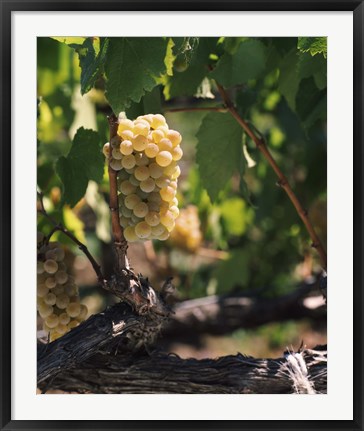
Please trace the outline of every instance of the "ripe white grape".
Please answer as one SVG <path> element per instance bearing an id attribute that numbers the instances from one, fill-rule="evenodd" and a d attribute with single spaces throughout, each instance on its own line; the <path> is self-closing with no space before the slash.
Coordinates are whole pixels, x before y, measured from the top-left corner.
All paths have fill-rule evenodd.
<path id="1" fill-rule="evenodd" d="M 170 165 L 169 165 L 163 169 L 163 174 L 167 176 L 172 179 L 171 177 L 175 171 L 177 164 L 175 161 L 172 161 Z"/>
<path id="2" fill-rule="evenodd" d="M 141 222 L 139 222 L 135 227 L 135 232 L 137 236 L 141 239 L 143 239 L 148 238 L 151 234 L 151 228 L 148 224 L 147 222 L 143 221 Z"/>
<path id="3" fill-rule="evenodd" d="M 112 169 L 116 171 L 121 170 L 122 168 L 122 162 L 121 160 L 112 158 L 109 164 Z"/>
<path id="4" fill-rule="evenodd" d="M 173 205 L 171 206 L 170 206 L 169 210 L 173 215 L 174 218 L 177 218 L 179 215 L 179 210 L 177 206 Z"/>
<path id="5" fill-rule="evenodd" d="M 48 305 L 52 305 L 52 306 L 56 304 L 56 298 L 57 298 L 55 294 L 51 292 L 50 292 L 43 297 L 44 303 Z"/>
<path id="6" fill-rule="evenodd" d="M 175 196 L 176 191 L 173 187 L 169 186 L 168 186 L 166 187 L 165 187 L 160 190 L 160 194 L 163 200 L 167 202 L 170 202 Z"/>
<path id="7" fill-rule="evenodd" d="M 162 130 L 154 130 L 150 135 L 151 139 L 156 143 L 158 144 L 160 141 L 160 140 L 164 138 L 165 136 Z"/>
<path id="8" fill-rule="evenodd" d="M 65 325 L 67 325 L 70 321 L 70 316 L 66 313 L 61 313 L 59 316 L 59 323 Z"/>
<path id="9" fill-rule="evenodd" d="M 171 173 L 171 179 L 173 180 L 177 179 L 180 175 L 181 174 L 181 170 L 179 166 L 177 166 L 173 169 L 175 170 Z"/>
<path id="10" fill-rule="evenodd" d="M 148 197 L 148 193 L 144 191 L 139 187 L 138 187 L 136 191 L 136 194 L 143 200 L 144 200 Z"/>
<path id="11" fill-rule="evenodd" d="M 162 235 L 166 232 L 168 233 L 168 232 L 165 227 L 161 224 L 157 224 L 159 225 L 154 226 L 151 228 L 152 234 L 153 236 L 158 237 Z"/>
<path id="12" fill-rule="evenodd" d="M 145 154 L 144 152 L 139 152 L 135 154 L 136 161 L 136 165 L 139 166 L 147 166 L 149 163 L 149 159 Z"/>
<path id="13" fill-rule="evenodd" d="M 135 194 L 131 194 L 127 196 L 126 196 L 124 200 L 125 205 L 128 209 L 133 210 L 134 207 L 141 201 L 140 197 Z"/>
<path id="14" fill-rule="evenodd" d="M 134 138 L 134 134 L 131 130 L 125 129 L 127 130 L 123 130 L 120 134 L 120 135 L 123 140 L 127 140 L 130 141 Z"/>
<path id="15" fill-rule="evenodd" d="M 58 284 L 65 284 L 67 282 L 68 278 L 68 273 L 67 275 L 66 271 L 58 271 L 55 275 L 55 279 Z"/>
<path id="16" fill-rule="evenodd" d="M 170 182 L 170 180 L 167 176 L 163 175 L 163 176 L 155 180 L 156 185 L 160 188 L 163 188 L 169 186 Z"/>
<path id="17" fill-rule="evenodd" d="M 60 269 L 62 265 L 65 265 L 61 262 L 63 261 L 65 257 L 65 253 L 63 249 L 58 247 L 54 249 L 54 250 L 56 257 L 56 261 L 59 262 L 59 267 Z"/>
<path id="18" fill-rule="evenodd" d="M 157 192 L 152 192 L 148 197 L 148 201 L 150 202 L 154 202 L 158 204 L 160 204 L 162 200 L 160 194 Z"/>
<path id="19" fill-rule="evenodd" d="M 129 140 L 123 140 L 120 145 L 120 150 L 121 154 L 125 156 L 130 155 L 133 153 L 133 145 L 131 141 Z"/>
<path id="20" fill-rule="evenodd" d="M 174 161 L 177 161 L 181 159 L 183 155 L 183 152 L 180 146 L 177 146 L 171 150 L 172 157 Z"/>
<path id="21" fill-rule="evenodd" d="M 173 147 L 171 141 L 169 139 L 165 138 L 164 138 L 159 141 L 158 146 L 160 151 L 166 151 L 171 152 Z"/>
<path id="22" fill-rule="evenodd" d="M 157 164 L 163 167 L 165 167 L 169 165 L 172 161 L 172 156 L 170 152 L 168 151 L 161 151 L 161 152 L 157 154 L 156 159 Z"/>
<path id="23" fill-rule="evenodd" d="M 129 224 L 130 218 L 128 218 L 124 216 L 120 216 L 119 218 L 120 222 L 120 225 L 124 228 L 128 227 L 130 223 Z"/>
<path id="24" fill-rule="evenodd" d="M 70 303 L 69 303 L 66 309 L 67 314 L 71 317 L 76 317 L 80 314 L 81 308 L 79 302 L 72 302 Z"/>
<path id="25" fill-rule="evenodd" d="M 113 159 L 120 160 L 122 159 L 123 155 L 120 151 L 119 149 L 115 148 L 112 151 L 112 155 Z"/>
<path id="26" fill-rule="evenodd" d="M 169 130 L 167 133 L 166 137 L 172 142 L 173 147 L 175 147 L 181 143 L 182 139 L 180 133 L 174 130 Z"/>
<path id="27" fill-rule="evenodd" d="M 49 316 L 53 314 L 53 307 L 49 305 L 45 304 L 41 304 L 38 306 L 38 310 L 39 314 L 42 318 L 42 319 L 46 319 Z"/>
<path id="28" fill-rule="evenodd" d="M 38 284 L 37 287 L 37 296 L 42 298 L 44 297 L 49 293 L 49 289 L 43 284 Z"/>
<path id="29" fill-rule="evenodd" d="M 167 211 L 161 214 L 160 219 L 161 224 L 163 224 L 167 229 L 174 225 L 174 219 L 173 215 L 171 211 L 167 210 Z"/>
<path id="30" fill-rule="evenodd" d="M 136 234 L 135 231 L 135 227 L 133 226 L 127 226 L 129 227 L 125 228 L 123 233 L 126 240 L 126 241 L 130 242 L 134 242 L 139 240 L 139 238 Z"/>
<path id="31" fill-rule="evenodd" d="M 103 147 L 103 153 L 106 158 L 109 158 L 110 154 L 110 145 L 109 143 L 105 143 Z"/>
<path id="32" fill-rule="evenodd" d="M 170 233 L 168 230 L 166 231 L 162 234 L 160 235 L 158 239 L 162 241 L 164 241 L 168 239 L 170 235 Z"/>
<path id="33" fill-rule="evenodd" d="M 58 325 L 59 321 L 59 319 L 57 315 L 53 313 L 54 314 L 49 315 L 45 320 L 46 325 L 50 328 L 52 329 L 56 327 Z"/>
<path id="34" fill-rule="evenodd" d="M 150 212 L 155 212 L 159 213 L 160 209 L 160 204 L 156 202 L 152 202 L 148 201 L 148 207 Z"/>
<path id="35" fill-rule="evenodd" d="M 149 165 L 150 176 L 155 179 L 156 179 L 162 176 L 163 172 L 163 168 L 158 165 L 158 164 L 154 162 Z"/>
<path id="36" fill-rule="evenodd" d="M 58 265 L 56 261 L 52 259 L 49 259 L 44 262 L 44 270 L 49 274 L 54 274 L 56 273 L 58 269 Z"/>
<path id="37" fill-rule="evenodd" d="M 43 274 L 44 272 L 44 267 L 43 262 L 37 262 L 37 274 Z"/>
<path id="38" fill-rule="evenodd" d="M 53 293 L 57 296 L 58 296 L 63 293 L 65 292 L 65 286 L 63 285 L 57 285 L 52 289 L 52 293 Z"/>
<path id="39" fill-rule="evenodd" d="M 78 326 L 79 326 L 80 322 L 79 322 L 76 320 L 72 320 L 67 326 L 69 330 L 70 330 Z"/>
<path id="40" fill-rule="evenodd" d="M 85 320 L 87 316 L 88 312 L 88 308 L 83 304 L 80 304 L 80 312 L 78 316 L 77 317 L 78 320 Z"/>
<path id="41" fill-rule="evenodd" d="M 149 168 L 146 166 L 139 166 L 135 169 L 134 174 L 135 178 L 140 181 L 143 181 L 150 177 L 150 173 Z"/>
<path id="42" fill-rule="evenodd" d="M 55 287 L 57 283 L 56 282 L 54 277 L 47 277 L 45 281 L 45 284 L 48 289 L 51 289 Z"/>
<path id="43" fill-rule="evenodd" d="M 122 160 L 121 159 L 121 164 L 123 168 L 127 169 L 131 169 L 135 167 L 136 162 L 135 158 L 133 154 L 128 155 L 124 156 Z"/>
<path id="44" fill-rule="evenodd" d="M 148 137 L 147 136 L 149 132 L 150 126 L 148 122 L 141 120 L 137 122 L 136 123 L 133 130 L 135 136 L 136 135 L 140 135 L 146 137 Z"/>
<path id="45" fill-rule="evenodd" d="M 135 136 L 132 142 L 133 142 L 133 146 L 134 150 L 142 152 L 140 151 L 142 151 L 146 149 L 148 142 L 147 137 L 140 134 L 136 136 Z"/>
<path id="46" fill-rule="evenodd" d="M 145 216 L 145 220 L 148 224 L 148 225 L 152 227 L 157 226 L 160 222 L 160 217 L 157 211 L 149 211 Z M 149 208 L 149 205 L 148 206 Z"/>
<path id="47" fill-rule="evenodd" d="M 157 145 L 153 143 L 148 143 L 145 149 L 145 153 L 147 157 L 152 158 L 156 157 L 160 149 L 159 149 L 158 145 Z"/>
<path id="48" fill-rule="evenodd" d="M 68 332 L 68 329 L 67 324 L 63 324 L 59 322 L 55 329 L 55 330 L 58 334 L 63 335 Z"/>
<path id="49" fill-rule="evenodd" d="M 164 116 L 160 114 L 155 114 L 152 119 L 151 122 L 151 127 L 155 129 L 156 129 L 161 126 L 165 126 L 166 125 L 166 121 Z"/>
<path id="50" fill-rule="evenodd" d="M 127 195 L 134 193 L 135 193 L 136 189 L 136 186 L 132 184 L 129 180 L 124 180 L 119 186 L 119 190 L 120 190 L 122 194 Z"/>
<path id="51" fill-rule="evenodd" d="M 133 131 L 134 125 L 133 121 L 132 121 L 128 119 L 123 119 L 119 120 L 119 123 L 117 132 L 120 137 L 121 135 L 121 134 L 124 130 L 128 130 Z"/>
<path id="52" fill-rule="evenodd" d="M 155 180 L 154 182 L 153 178 L 150 177 L 145 180 L 141 181 L 140 186 L 140 188 L 143 192 L 148 193 L 152 192 L 155 188 Z"/>
<path id="53" fill-rule="evenodd" d="M 60 309 L 65 309 L 68 305 L 70 301 L 70 297 L 65 293 L 64 294 L 60 294 L 56 299 L 56 306 Z"/>
<path id="54" fill-rule="evenodd" d="M 149 209 L 147 204 L 143 202 L 139 202 L 139 203 L 135 205 L 133 209 L 134 215 L 140 218 L 141 218 L 145 217 L 148 213 Z"/>
<path id="55" fill-rule="evenodd" d="M 135 178 L 134 174 L 133 174 L 129 176 L 129 180 L 131 184 L 137 187 L 138 185 L 139 187 L 140 181 Z"/>
<path id="56" fill-rule="evenodd" d="M 121 212 L 124 217 L 129 218 L 130 218 L 133 213 L 133 211 L 131 209 L 127 208 L 124 206 L 120 206 Z"/>

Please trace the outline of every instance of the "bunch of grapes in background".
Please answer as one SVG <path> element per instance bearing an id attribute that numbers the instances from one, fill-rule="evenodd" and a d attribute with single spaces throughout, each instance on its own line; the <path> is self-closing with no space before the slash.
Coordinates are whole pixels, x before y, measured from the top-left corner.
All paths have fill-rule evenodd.
<path id="1" fill-rule="evenodd" d="M 188 207 L 181 209 L 180 214 L 177 220 L 173 232 L 171 232 L 170 241 L 174 246 L 185 250 L 193 253 L 200 247 L 202 240 L 202 234 L 200 228 L 200 222 L 198 214 L 198 208 L 193 205 L 189 205 Z"/>
<path id="2" fill-rule="evenodd" d="M 104 155 L 109 159 L 111 168 L 118 171 L 119 205 L 120 223 L 124 230 L 124 237 L 129 242 L 141 241 L 151 239 L 166 240 L 175 225 L 175 221 L 179 214 L 178 201 L 176 197 L 178 178 L 181 172 L 180 168 L 177 163 L 183 155 L 180 145 L 182 138 L 179 132 L 169 129 L 165 119 L 161 114 L 149 114 L 139 117 L 133 121 L 119 117 L 117 136 L 104 146 Z"/>
<path id="3" fill-rule="evenodd" d="M 55 340 L 63 335 L 75 327 L 86 318 L 88 311 L 86 306 L 80 303 L 80 299 L 74 279 L 67 270 L 65 262 L 65 252 L 60 243 L 54 242 L 47 242 L 43 234 L 38 232 L 37 247 L 37 307 L 39 315 L 42 319 L 43 323 L 43 330 L 48 333 L 51 341 Z"/>

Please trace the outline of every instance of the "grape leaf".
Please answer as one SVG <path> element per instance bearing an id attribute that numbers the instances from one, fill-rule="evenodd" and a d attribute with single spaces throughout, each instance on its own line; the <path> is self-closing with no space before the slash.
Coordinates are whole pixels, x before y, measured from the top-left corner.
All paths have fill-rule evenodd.
<path id="1" fill-rule="evenodd" d="M 130 107 L 126 108 L 126 114 L 128 119 L 134 119 L 141 115 L 149 114 L 154 112 L 154 114 L 162 112 L 161 99 L 161 91 L 160 86 L 156 86 L 151 92 L 147 92 L 141 99 L 139 103 L 132 102 Z"/>
<path id="2" fill-rule="evenodd" d="M 110 38 L 105 67 L 105 72 L 107 80 L 106 85 L 106 96 L 115 114 L 125 110 L 133 101 L 138 103 L 146 91 L 151 91 L 157 84 L 156 78 L 166 72 L 165 59 L 168 39 L 156 37 L 144 38 Z"/>
<path id="3" fill-rule="evenodd" d="M 325 58 L 322 56 L 313 56 L 308 53 L 304 53 L 299 56 L 298 67 L 298 74 L 301 79 L 313 77 L 316 85 L 320 90 L 326 88 L 327 74 L 327 67 Z"/>
<path id="4" fill-rule="evenodd" d="M 234 173 L 238 172 L 242 162 L 244 164 L 242 148 L 242 129 L 233 117 L 228 113 L 221 113 L 213 112 L 205 116 L 199 129 L 196 136 L 198 140 L 196 156 L 196 160 L 199 166 L 199 172 L 202 184 L 206 189 L 212 201 L 216 200 L 220 191 L 224 189 L 228 180 L 230 180 Z"/>
<path id="5" fill-rule="evenodd" d="M 298 37 L 298 42 L 297 46 L 300 51 L 304 52 L 308 52 L 313 56 L 314 56 L 319 53 L 322 53 L 325 58 L 327 57 L 327 37 Z"/>
<path id="6" fill-rule="evenodd" d="M 91 90 L 94 85 L 97 78 L 98 78 L 102 71 L 106 56 L 109 38 L 96 39 L 91 37 L 86 39 L 81 47 L 74 49 L 78 52 L 81 71 L 81 94 L 84 94 Z"/>
<path id="7" fill-rule="evenodd" d="M 300 78 L 298 74 L 297 67 L 299 57 L 298 57 L 296 49 L 293 49 L 284 57 L 280 65 L 280 73 L 278 85 L 278 89 L 285 98 L 290 108 L 295 111 L 296 106 L 296 98 L 299 87 L 300 82 Z"/>
<path id="8" fill-rule="evenodd" d="M 80 45 L 80 46 L 84 43 L 87 38 L 85 37 L 66 37 L 62 36 L 64 37 L 50 37 L 53 39 L 58 41 L 59 42 L 69 45 Z"/>
<path id="9" fill-rule="evenodd" d="M 63 184 L 63 201 L 73 206 L 84 196 L 89 180 L 93 180 L 97 182 L 101 181 L 103 177 L 104 167 L 104 158 L 101 149 L 99 136 L 96 132 L 89 129 L 79 128 L 73 140 L 71 148 L 67 156 L 63 156 L 59 158 L 56 164 L 56 171 Z"/>
<path id="10" fill-rule="evenodd" d="M 198 46 L 191 53 L 192 56 L 187 69 L 182 72 L 175 72 L 173 76 L 169 80 L 167 84 L 166 93 L 167 98 L 179 96 L 193 96 L 204 79 L 208 74 L 208 68 L 209 56 L 214 50 L 218 38 L 206 37 L 199 39 Z"/>
<path id="11" fill-rule="evenodd" d="M 225 87 L 228 87 L 246 82 L 249 80 L 258 78 L 265 68 L 266 60 L 266 48 L 264 44 L 257 40 L 251 39 L 241 42 L 234 55 L 227 52 L 221 57 L 216 66 L 209 76 L 216 80 Z"/>

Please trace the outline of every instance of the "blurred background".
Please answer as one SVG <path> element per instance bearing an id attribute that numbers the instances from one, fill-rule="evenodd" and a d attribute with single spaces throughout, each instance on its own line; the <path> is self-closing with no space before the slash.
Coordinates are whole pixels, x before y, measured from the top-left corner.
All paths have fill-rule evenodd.
<path id="1" fill-rule="evenodd" d="M 275 174 L 250 141 L 243 143 L 247 166 L 244 178 L 249 191 L 242 197 L 238 178 L 232 177 L 214 204 L 201 184 L 195 158 L 197 132 L 206 111 L 183 111 L 185 107 L 205 107 L 222 102 L 212 87 L 200 98 L 178 97 L 163 103 L 162 111 L 170 128 L 181 132 L 184 155 L 180 162 L 181 172 L 178 195 L 180 214 L 169 240 L 129 244 L 128 255 L 133 269 L 149 278 L 157 290 L 170 275 L 176 288 L 170 299 L 177 310 L 174 324 L 162 336 L 159 346 L 183 357 L 215 357 L 239 352 L 256 357 L 278 357 L 286 348 L 297 349 L 303 343 L 309 347 L 326 343 L 326 321 L 325 306 L 318 287 L 321 270 L 320 263 L 302 223 L 284 191 L 278 186 Z M 54 170 L 54 163 L 59 157 L 68 153 L 75 131 L 82 126 L 99 132 L 101 145 L 108 141 L 107 115 L 112 112 L 105 98 L 103 82 L 99 81 L 94 89 L 82 96 L 80 92 L 80 72 L 78 56 L 73 49 L 50 38 L 38 38 L 38 80 L 37 84 L 38 136 L 38 185 L 45 195 L 44 202 L 48 213 L 60 220 L 85 244 L 100 263 L 107 277 L 112 273 L 113 260 L 108 201 L 108 182 L 106 165 L 103 183 L 90 182 L 85 197 L 73 208 L 61 204 L 61 184 Z M 251 96 L 247 114 L 255 126 L 266 137 L 269 148 L 303 204 L 326 248 L 327 223 L 326 206 L 326 125 L 324 121 L 315 121 L 308 130 L 303 128 L 298 117 L 289 107 L 277 88 L 277 75 L 272 72 L 257 82 L 250 82 L 247 93 Z M 81 300 L 88 308 L 90 314 L 98 313 L 117 299 L 97 286 L 97 279 L 88 260 L 67 237 L 57 231 L 51 238 L 67 246 L 67 261 L 73 272 L 80 291 Z M 47 234 L 52 229 L 48 221 L 39 216 L 38 229 Z M 239 319 L 239 312 L 251 314 L 248 320 Z M 133 119 L 132 112 L 126 113 Z"/>

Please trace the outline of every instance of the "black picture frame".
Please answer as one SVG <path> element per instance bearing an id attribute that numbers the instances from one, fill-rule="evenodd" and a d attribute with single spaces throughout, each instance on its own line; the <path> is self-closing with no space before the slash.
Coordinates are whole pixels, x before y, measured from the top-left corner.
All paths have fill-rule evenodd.
<path id="1" fill-rule="evenodd" d="M 221 430 L 225 429 L 266 430 L 276 429 L 319 430 L 363 430 L 362 411 L 363 407 L 362 386 L 363 349 L 362 339 L 363 335 L 362 256 L 363 235 L 362 228 L 363 206 L 363 179 L 362 175 L 363 161 L 362 147 L 364 140 L 363 126 L 364 122 L 363 107 L 363 78 L 364 74 L 363 63 L 364 40 L 363 36 L 364 20 L 364 1 L 304 0 L 297 1 L 285 0 L 276 0 L 197 1 L 189 0 L 172 2 L 167 0 L 153 2 L 145 0 L 123 1 L 86 1 L 81 0 L 65 1 L 8 1 L 0 0 L 1 10 L 1 114 L 0 118 L 1 132 L 0 158 L 1 162 L 0 205 L 1 228 L 0 267 L 1 280 L 0 299 L 1 312 L 0 375 L 0 430 L 27 430 L 50 429 L 55 430 L 104 429 L 140 430 L 163 429 L 173 430 L 190 429 L 202 429 Z M 11 242 L 12 200 L 11 183 L 12 179 L 11 156 L 11 14 L 16 11 L 87 11 L 123 10 L 128 11 L 179 11 L 315 11 L 353 11 L 354 27 L 353 39 L 354 43 L 354 170 L 353 174 L 354 188 L 354 302 L 353 306 L 354 344 L 353 364 L 354 368 L 353 421 L 348 421 L 290 421 L 208 421 L 137 421 L 101 421 L 76 421 L 72 420 L 56 421 L 15 421 L 11 419 L 11 280 L 12 246 Z M 350 360 L 343 350 L 343 360 Z"/>

